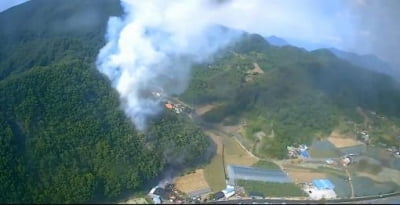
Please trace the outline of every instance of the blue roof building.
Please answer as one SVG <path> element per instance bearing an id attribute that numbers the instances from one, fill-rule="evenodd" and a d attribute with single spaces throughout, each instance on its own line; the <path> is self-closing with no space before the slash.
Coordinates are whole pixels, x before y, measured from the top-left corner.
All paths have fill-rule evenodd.
<path id="1" fill-rule="evenodd" d="M 304 150 L 300 151 L 300 156 L 302 156 L 304 158 L 310 158 L 310 156 L 307 150 Z"/>
<path id="2" fill-rule="evenodd" d="M 327 189 L 333 190 L 335 187 L 334 185 L 330 180 L 326 179 L 316 179 L 312 181 L 313 185 L 318 189 L 320 190 Z"/>

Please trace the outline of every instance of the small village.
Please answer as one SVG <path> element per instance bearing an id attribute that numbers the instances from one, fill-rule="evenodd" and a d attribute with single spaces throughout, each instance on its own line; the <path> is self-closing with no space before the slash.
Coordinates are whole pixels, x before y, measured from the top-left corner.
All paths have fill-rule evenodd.
<path id="1" fill-rule="evenodd" d="M 278 199 L 282 197 L 271 197 L 252 191 L 249 192 L 246 188 L 241 186 L 237 182 L 241 180 L 272 183 L 295 183 L 306 195 L 292 198 L 294 199 L 305 200 L 319 200 L 323 199 L 327 200 L 340 198 L 336 192 L 337 187 L 334 182 L 327 178 L 318 178 L 321 176 L 309 177 L 309 181 L 298 181 L 294 175 L 284 169 L 269 169 L 238 165 L 229 164 L 225 166 L 226 176 L 225 181 L 227 186 L 220 191 L 212 192 L 210 188 L 201 188 L 187 192 L 178 189 L 174 183 L 165 185 L 165 187 L 157 186 L 150 190 L 147 196 L 151 203 L 158 204 L 174 204 L 197 203 L 203 203 L 217 201 L 255 199 Z M 317 159 L 311 157 L 309 153 L 309 147 L 304 144 L 287 147 L 289 160 L 298 160 L 305 166 L 312 165 L 316 165 L 338 170 L 345 170 L 349 169 L 360 160 L 359 153 L 349 153 L 337 158 Z M 351 175 L 345 180 L 351 184 Z M 289 199 L 291 197 L 283 197 Z"/>
<path id="2" fill-rule="evenodd" d="M 296 144 L 287 146 L 287 160 L 275 161 L 277 167 L 255 167 L 251 165 L 258 161 L 263 161 L 253 155 L 242 145 L 236 141 L 230 143 L 236 143 L 239 148 L 235 151 L 243 154 L 229 156 L 224 150 L 224 146 L 222 144 L 222 163 L 224 175 L 220 175 L 226 187 L 218 190 L 211 186 L 205 176 L 207 170 L 196 170 L 190 174 L 178 177 L 163 186 L 157 185 L 150 190 L 146 197 L 148 202 L 156 204 L 173 204 L 202 203 L 231 200 L 262 199 L 268 200 L 275 199 L 320 200 L 345 199 L 357 197 L 356 193 L 360 187 L 355 185 L 358 181 L 359 176 L 370 176 L 362 171 L 358 174 L 362 163 L 367 167 L 372 159 L 366 151 L 370 146 L 370 137 L 367 131 L 363 130 L 357 133 L 356 139 L 344 138 L 332 136 L 324 142 L 315 143 L 323 143 L 330 144 L 331 148 L 321 148 L 336 150 L 336 156 L 319 155 L 315 150 L 316 145 Z M 271 183 L 294 187 L 299 190 L 296 196 L 268 196 L 257 190 L 251 189 L 251 183 Z M 179 114 L 191 115 L 194 110 L 176 100 L 163 98 L 164 106 L 166 110 Z M 398 147 L 386 147 L 382 145 L 375 149 L 383 150 L 390 159 L 400 164 L 400 155 Z M 400 172 L 388 170 L 393 172 L 392 176 L 385 176 L 384 180 L 390 180 Z M 344 185 L 348 186 L 348 192 L 344 194 L 342 189 Z M 337 177 L 330 177 L 329 172 L 336 173 Z M 154 92 L 154 95 L 161 98 L 162 94 Z M 246 162 L 238 158 L 247 157 Z M 395 183 L 400 184 L 400 179 L 396 179 Z M 230 140 L 220 136 L 220 140 Z M 212 135 L 213 141 L 218 136 Z M 380 170 L 376 165 L 371 165 Z"/>

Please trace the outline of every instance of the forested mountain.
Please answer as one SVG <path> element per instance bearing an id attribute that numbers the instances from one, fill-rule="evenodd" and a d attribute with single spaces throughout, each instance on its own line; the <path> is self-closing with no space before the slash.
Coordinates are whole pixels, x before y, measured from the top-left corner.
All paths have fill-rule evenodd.
<path id="1" fill-rule="evenodd" d="M 398 79 L 400 79 L 400 73 L 396 70 L 391 67 L 391 66 L 374 55 L 359 55 L 354 53 L 342 51 L 334 48 L 329 48 L 329 49 L 333 54 L 339 58 L 346 60 L 357 66 L 363 67 L 377 72 L 386 74 L 391 75 L 397 78 Z"/>
<path id="2" fill-rule="evenodd" d="M 290 44 L 283 39 L 273 35 L 266 38 L 266 39 L 269 44 L 280 47 L 283 46 L 289 45 Z"/>
<path id="3" fill-rule="evenodd" d="M 327 136 L 335 129 L 340 129 L 345 132 L 355 132 L 363 130 L 367 130 L 375 142 L 380 142 L 400 146 L 400 142 L 396 138 L 400 133 L 399 125 L 400 121 L 400 84 L 389 76 L 362 68 L 354 65 L 333 55 L 329 50 L 322 49 L 309 52 L 292 46 L 276 47 L 267 43 L 262 36 L 246 34 L 242 40 L 219 54 L 215 59 L 214 63 L 197 65 L 193 70 L 192 79 L 188 89 L 180 96 L 184 100 L 199 106 L 213 104 L 218 106 L 202 116 L 206 121 L 231 125 L 236 125 L 242 119 L 248 122 L 246 128 L 246 137 L 252 141 L 259 140 L 253 135 L 257 132 L 262 131 L 272 136 L 264 139 L 259 154 L 271 157 L 284 158 L 286 146 L 296 143 L 310 143 L 314 138 Z M 256 67 L 260 68 L 263 72 L 257 71 Z M 379 113 L 372 116 L 368 113 Z"/>
<path id="4" fill-rule="evenodd" d="M 122 10 L 117 0 L 32 0 L 0 14 L 0 203 L 63 203 L 92 202 L 98 200 L 113 200 L 126 190 L 139 191 L 151 180 L 160 175 L 166 166 L 189 167 L 206 161 L 210 143 L 200 128 L 184 116 L 166 111 L 151 122 L 146 133 L 137 132 L 121 110 L 118 94 L 111 86 L 109 80 L 97 71 L 94 64 L 99 50 L 104 44 L 104 34 L 109 16 L 121 16 Z M 247 119 L 249 125 L 246 129 L 248 140 L 254 140 L 252 136 L 256 132 L 274 133 L 273 137 L 264 141 L 260 153 L 273 157 L 282 158 L 287 145 L 294 143 L 308 143 L 314 138 L 328 135 L 334 128 L 353 129 L 349 124 L 368 130 L 374 140 L 399 145 L 394 137 L 400 135 L 400 85 L 389 76 L 355 66 L 324 49 L 311 52 L 291 46 L 276 47 L 268 44 L 262 36 L 246 33 L 242 39 L 217 54 L 213 62 L 195 65 L 192 71 L 192 77 L 188 89 L 179 97 L 187 103 L 200 106 L 212 103 L 220 105 L 203 115 L 204 120 L 215 123 L 236 124 L 239 119 Z M 369 119 L 369 124 L 362 124 L 370 111 L 386 118 Z"/>
<path id="5" fill-rule="evenodd" d="M 387 63 L 373 54 L 361 55 L 354 53 L 345 51 L 335 48 L 329 47 L 329 46 L 310 43 L 304 42 L 298 42 L 294 41 L 289 43 L 284 39 L 274 36 L 270 36 L 266 38 L 269 44 L 276 46 L 280 46 L 278 47 L 289 45 L 299 47 L 304 47 L 306 50 L 311 51 L 316 50 L 321 48 L 325 48 L 331 52 L 337 57 L 344 60 L 348 61 L 354 65 L 374 71 L 385 74 L 390 75 L 396 78 L 396 79 L 400 79 L 400 72 L 395 69 Z M 303 44 L 309 44 L 308 46 L 304 46 Z"/>
<path id="6" fill-rule="evenodd" d="M 121 11 L 118 0 L 32 0 L 0 14 L 0 181 L 0 203 L 66 203 L 105 200 L 113 200 L 126 190 L 140 190 L 150 180 L 158 176 L 168 165 L 191 166 L 205 160 L 209 142 L 201 130 L 189 121 L 172 113 L 164 112 L 149 128 L 149 133 L 138 133 L 121 110 L 118 94 L 112 89 L 108 80 L 96 70 L 94 63 L 99 50 L 104 44 L 104 34 L 109 16 L 120 15 Z M 180 160 L 175 162 L 165 155 L 181 156 Z"/>

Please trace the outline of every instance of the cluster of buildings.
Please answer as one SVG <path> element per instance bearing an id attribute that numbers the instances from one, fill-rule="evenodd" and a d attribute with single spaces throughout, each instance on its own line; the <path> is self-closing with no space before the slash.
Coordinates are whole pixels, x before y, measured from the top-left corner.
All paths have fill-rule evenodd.
<path id="1" fill-rule="evenodd" d="M 180 204 L 185 203 L 183 194 L 178 191 L 173 184 L 167 184 L 165 188 L 163 188 L 159 186 L 157 186 L 151 189 L 148 195 L 150 197 L 151 197 L 154 204 L 169 204 L 167 203 L 174 204 Z"/>
<path id="2" fill-rule="evenodd" d="M 185 111 L 185 107 L 181 104 L 177 103 L 177 104 L 170 103 L 172 102 L 167 102 L 165 105 L 166 108 L 170 110 L 172 110 L 176 113 L 179 114 Z"/>
<path id="3" fill-rule="evenodd" d="M 301 158 L 305 159 L 310 158 L 310 156 L 308 152 L 308 146 L 304 144 L 302 144 L 298 146 L 287 146 L 288 154 L 289 158 Z"/>

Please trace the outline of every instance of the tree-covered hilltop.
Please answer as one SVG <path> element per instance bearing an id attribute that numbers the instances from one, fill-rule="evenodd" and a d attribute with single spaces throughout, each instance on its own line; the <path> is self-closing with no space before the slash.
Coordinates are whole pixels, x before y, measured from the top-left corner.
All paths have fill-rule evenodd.
<path id="1" fill-rule="evenodd" d="M 109 16 L 118 14 L 122 11 L 117 0 L 70 0 L 33 0 L 0 14 L 0 149 L 0 203 L 80 203 L 98 200 L 113 200 L 126 190 L 141 191 L 144 185 L 161 174 L 164 168 L 172 164 L 182 166 L 194 166 L 207 160 L 208 139 L 197 126 L 173 113 L 165 112 L 152 122 L 147 133 L 138 133 L 121 109 L 118 94 L 111 86 L 109 80 L 97 71 L 94 64 L 98 51 L 104 44 L 104 33 Z M 79 16 L 88 13 L 96 18 L 79 26 L 65 29 L 70 22 Z M 179 156 L 180 160 L 174 161 L 170 156 Z"/>
<path id="2" fill-rule="evenodd" d="M 400 142 L 394 138 L 400 135 L 400 84 L 389 76 L 354 66 L 348 62 L 337 58 L 327 50 L 322 49 L 310 52 L 291 46 L 276 47 L 268 44 L 261 36 L 246 34 L 242 39 L 217 55 L 212 63 L 196 65 L 192 72 L 192 78 L 188 88 L 181 96 L 184 101 L 199 106 L 211 104 L 219 105 L 202 116 L 207 122 L 230 124 L 237 124 L 241 118 L 247 122 L 245 128 L 247 140 L 254 141 L 261 141 L 254 134 L 262 130 L 267 136 L 262 139 L 256 153 L 262 155 L 281 158 L 285 156 L 286 146 L 295 143 L 310 143 L 314 138 L 326 136 L 334 129 L 340 129 L 345 132 L 354 132 L 366 130 L 371 134 L 372 140 L 398 146 Z M 256 72 L 258 65 L 262 72 Z M 374 117 L 368 113 L 378 113 Z"/>

